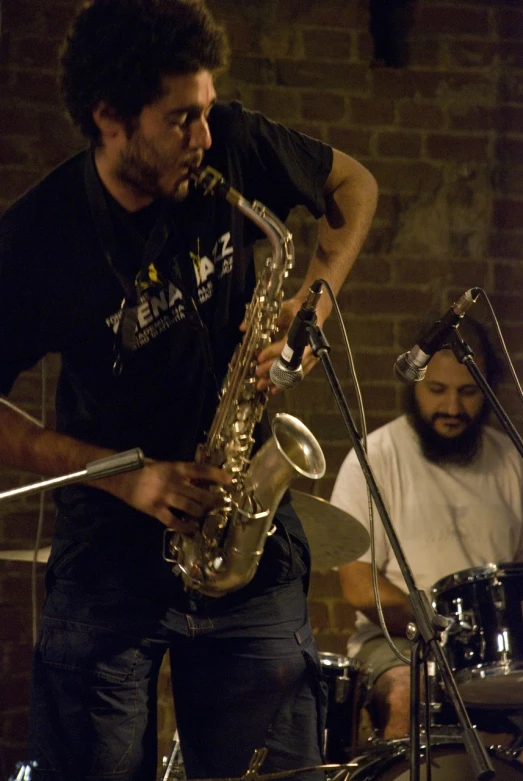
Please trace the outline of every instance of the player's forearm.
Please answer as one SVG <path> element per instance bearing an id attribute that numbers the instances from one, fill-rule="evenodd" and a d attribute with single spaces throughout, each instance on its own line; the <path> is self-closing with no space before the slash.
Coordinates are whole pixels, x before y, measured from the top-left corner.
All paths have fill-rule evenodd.
<path id="1" fill-rule="evenodd" d="M 42 426 L 4 403 L 0 403 L 0 462 L 13 468 L 45 476 L 59 476 L 82 470 L 89 461 L 93 461 L 112 454 L 114 451 L 77 440 Z"/>

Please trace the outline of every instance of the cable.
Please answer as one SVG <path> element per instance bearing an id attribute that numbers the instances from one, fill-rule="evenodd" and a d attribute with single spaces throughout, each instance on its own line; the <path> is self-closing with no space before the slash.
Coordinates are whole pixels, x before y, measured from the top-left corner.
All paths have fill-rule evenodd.
<path id="1" fill-rule="evenodd" d="M 396 647 L 387 629 L 380 598 L 377 576 L 377 569 L 375 555 L 375 538 L 373 504 L 370 490 L 367 484 L 370 549 L 371 553 L 371 567 L 373 587 L 380 627 L 389 646 L 398 659 L 406 664 L 410 664 L 410 659 L 402 654 L 400 650 Z M 362 442 L 363 448 L 367 453 L 367 428 L 361 392 L 354 364 L 351 348 L 339 306 L 330 286 L 326 281 L 322 280 L 323 284 L 327 289 L 340 329 L 348 361 L 349 370 L 355 391 L 362 434 Z"/>
<path id="2" fill-rule="evenodd" d="M 510 372 L 521 401 L 523 401 L 523 392 L 512 362 L 510 357 L 503 337 L 501 331 L 498 320 L 487 294 L 482 288 L 477 287 L 476 289 L 483 295 L 491 315 L 504 356 L 508 364 Z"/>

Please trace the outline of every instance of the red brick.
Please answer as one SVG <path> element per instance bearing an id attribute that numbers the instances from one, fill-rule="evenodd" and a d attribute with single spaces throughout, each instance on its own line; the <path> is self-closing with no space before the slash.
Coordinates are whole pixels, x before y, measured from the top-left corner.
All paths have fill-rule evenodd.
<path id="1" fill-rule="evenodd" d="M 398 107 L 398 120 L 400 125 L 404 127 L 424 129 L 438 129 L 443 127 L 445 122 L 444 114 L 440 107 L 432 103 L 421 103 L 413 101 L 401 101 Z"/>
<path id="2" fill-rule="evenodd" d="M 329 613 L 326 605 L 313 599 L 309 599 L 308 603 L 311 623 L 315 630 L 316 631 L 322 631 L 329 628 Z M 312 555 L 312 568 L 314 571 L 314 552 Z"/>
<path id="3" fill-rule="evenodd" d="M 415 289 L 409 289 L 404 286 L 382 286 L 377 288 L 371 287 L 355 290 L 343 290 L 340 296 L 340 306 L 356 315 L 367 315 L 372 312 L 390 316 L 401 315 L 405 312 L 409 312 L 413 316 L 422 315 L 430 307 L 433 294 Z"/>
<path id="4" fill-rule="evenodd" d="M 363 98 L 353 98 L 350 100 L 352 121 L 357 125 L 375 126 L 376 125 L 390 125 L 394 123 L 395 109 L 395 103 L 391 100 L 386 100 L 376 101 Z"/>
<path id="5" fill-rule="evenodd" d="M 430 163 L 421 161 L 412 162 L 390 161 L 368 161 L 367 165 L 376 178 L 381 191 L 391 190 L 394 194 L 403 193 L 421 193 L 427 191 L 432 191 L 440 184 L 442 173 L 440 167 Z"/>
<path id="6" fill-rule="evenodd" d="M 504 294 L 496 293 L 488 295 L 494 310 L 499 316 L 502 315 L 504 321 L 512 321 L 516 322 L 521 321 L 521 314 L 523 310 L 523 297 L 517 294 L 503 293 Z M 521 371 L 518 375 L 521 376 Z"/>
<path id="7" fill-rule="evenodd" d="M 244 82 L 261 85 L 273 85 L 277 83 L 276 66 L 274 62 L 267 58 L 232 55 L 231 62 L 229 70 L 230 76 L 240 82 Z"/>
<path id="8" fill-rule="evenodd" d="M 368 63 L 372 60 L 374 49 L 374 42 L 370 32 L 367 30 L 357 34 L 357 60 Z"/>
<path id="9" fill-rule="evenodd" d="M 341 598 L 341 586 L 340 588 L 340 599 L 333 604 L 333 629 L 337 629 L 347 633 L 352 633 L 355 629 L 355 625 L 356 611 Z"/>
<path id="10" fill-rule="evenodd" d="M 328 131 L 327 139 L 329 144 L 338 149 L 348 154 L 359 158 L 366 157 L 370 154 L 370 147 L 372 136 L 370 131 L 349 128 L 337 127 L 331 127 Z"/>
<path id="11" fill-rule="evenodd" d="M 0 113 L 0 134 L 4 136 L 10 135 L 23 136 L 35 136 L 38 131 L 38 111 L 31 107 L 16 105 L 6 105 Z"/>
<path id="12" fill-rule="evenodd" d="M 418 133 L 410 133 L 398 131 L 396 132 L 383 132 L 378 134 L 377 141 L 377 149 L 379 157 L 395 157 L 408 158 L 419 157 L 421 150 L 421 135 Z"/>
<path id="13" fill-rule="evenodd" d="M 505 106 L 507 105 L 498 107 L 496 114 L 496 126 L 499 131 L 506 133 L 512 132 L 517 133 L 522 132 L 523 126 L 523 106 Z"/>
<path id="14" fill-rule="evenodd" d="M 262 88 L 253 88 L 252 93 L 253 105 L 255 105 L 257 110 L 269 116 L 276 121 L 288 123 L 299 121 L 300 114 L 299 107 L 299 97 L 285 89 L 276 87 L 264 87 Z"/>
<path id="15" fill-rule="evenodd" d="M 494 268 L 495 290 L 500 293 L 518 291 L 523 291 L 523 268 L 520 262 L 508 263 L 502 263 L 498 262 Z M 523 341 L 520 341 L 519 350 L 523 350 Z"/>
<path id="16" fill-rule="evenodd" d="M 22 67 L 35 66 L 41 68 L 49 68 L 54 69 L 58 60 L 59 43 L 55 40 L 36 38 L 23 38 L 18 45 L 18 54 L 20 63 Z"/>
<path id="17" fill-rule="evenodd" d="M 445 284 L 463 285 L 466 289 L 484 279 L 488 272 L 488 263 L 479 261 L 463 262 L 453 260 L 441 260 L 431 259 L 429 267 L 419 259 L 400 258 L 395 265 L 395 281 L 413 284 L 422 284 L 427 282 L 428 274 L 434 279 L 440 280 Z"/>
<path id="18" fill-rule="evenodd" d="M 46 37 L 61 40 L 71 23 L 75 8 L 74 4 L 59 2 L 51 2 L 47 1 L 45 5 L 43 12 L 46 28 Z"/>
<path id="19" fill-rule="evenodd" d="M 340 594 L 338 576 L 336 572 L 322 573 L 314 572 L 311 577 L 311 592 L 317 600 L 328 598 L 329 599 L 339 597 Z"/>
<path id="20" fill-rule="evenodd" d="M 498 200 L 494 202 L 492 222 L 493 226 L 501 230 L 523 229 L 523 201 L 502 200 Z"/>
<path id="21" fill-rule="evenodd" d="M 520 40 L 512 42 L 505 40 L 499 43 L 499 57 L 501 61 L 514 68 L 523 68 L 523 53 Z"/>
<path id="22" fill-rule="evenodd" d="M 501 258 L 523 258 L 523 231 L 517 232 L 500 232 L 492 235 L 490 243 L 490 252 L 493 256 Z"/>
<path id="23" fill-rule="evenodd" d="M 523 194 L 523 165 L 517 165 L 518 160 L 514 158 L 514 165 L 509 164 L 510 158 L 507 158 L 504 165 L 498 166 L 495 170 L 495 183 L 496 191 L 505 196 L 515 196 Z"/>
<path id="24" fill-rule="evenodd" d="M 488 9 L 482 8 L 473 8 L 457 7 L 453 5 L 445 5 L 427 4 L 421 6 L 417 22 L 417 28 L 425 35 L 451 35 L 455 37 L 461 34 L 473 35 L 484 38 L 490 34 L 489 15 Z"/>
<path id="25" fill-rule="evenodd" d="M 335 122 L 341 120 L 345 114 L 345 101 L 343 96 L 338 94 L 323 91 L 321 92 L 304 92 L 301 97 L 302 109 L 302 115 L 307 120 L 319 120 L 325 122 Z"/>
<path id="26" fill-rule="evenodd" d="M 483 131 L 496 128 L 499 114 L 495 108 L 480 106 L 468 107 L 462 106 L 458 103 L 453 103 L 449 108 L 449 130 L 481 130 Z"/>
<path id="27" fill-rule="evenodd" d="M 385 320 L 379 316 L 374 318 L 366 317 L 356 319 L 350 316 L 344 317 L 345 326 L 350 343 L 354 346 L 372 348 L 393 346 L 393 325 L 389 320 Z M 341 340 L 339 336 L 339 326 L 335 317 L 332 314 L 325 324 L 324 329 L 328 339 L 332 343 L 336 342 L 341 345 Z M 348 285 L 350 285 L 353 278 L 352 273 Z"/>
<path id="28" fill-rule="evenodd" d="M 20 100 L 29 101 L 36 104 L 56 105 L 60 103 L 59 90 L 56 81 L 56 75 L 53 73 L 45 73 L 41 71 L 33 70 L 22 71 L 17 74 L 16 89 L 17 94 Z"/>
<path id="29" fill-rule="evenodd" d="M 494 10 L 496 24 L 498 33 L 502 38 L 509 39 L 520 39 L 523 35 L 523 11 L 520 9 L 504 7 L 499 7 Z"/>
<path id="30" fill-rule="evenodd" d="M 4 0 L 3 9 L 3 23 L 7 31 L 22 31 L 27 35 L 33 35 L 37 36 L 45 34 L 45 20 L 42 7 L 30 2 L 24 2 L 24 0 Z"/>
<path id="31" fill-rule="evenodd" d="M 510 65 L 507 65 L 503 76 L 500 80 L 498 94 L 500 103 L 512 103 L 521 104 L 523 93 L 523 80 L 521 70 L 516 70 L 511 62 Z"/>
<path id="32" fill-rule="evenodd" d="M 502 333 L 509 353 L 517 352 L 521 352 L 523 341 L 523 324 L 516 325 L 508 324 L 503 324 L 501 327 Z M 504 292 L 501 289 L 500 292 Z"/>
<path id="33" fill-rule="evenodd" d="M 476 68 L 489 66 L 498 52 L 498 48 L 496 43 L 491 41 L 480 41 L 474 40 L 460 39 L 451 42 L 448 50 L 452 63 L 462 67 L 472 67 Z"/>
<path id="34" fill-rule="evenodd" d="M 374 96 L 378 99 L 386 98 L 390 99 L 413 98 L 416 91 L 416 86 L 412 71 L 405 69 L 400 69 L 381 67 L 376 67 L 371 70 L 372 80 L 372 91 Z"/>
<path id="35" fill-rule="evenodd" d="M 399 197 L 395 195 L 384 193 L 379 193 L 378 203 L 375 215 L 375 220 L 380 221 L 382 220 L 388 223 L 391 223 L 397 220 L 401 210 L 401 206 Z"/>
<path id="36" fill-rule="evenodd" d="M 279 59 L 276 64 L 277 70 L 277 83 L 287 87 L 300 87 L 322 89 L 342 89 L 349 93 L 361 93 L 367 91 L 367 69 L 364 65 L 332 62 L 327 65 L 319 65 L 318 62 L 304 60 L 298 61 L 287 59 Z"/>
<path id="37" fill-rule="evenodd" d="M 395 229 L 391 226 L 374 223 L 371 227 L 365 240 L 361 252 L 361 256 L 370 255 L 382 254 L 390 252 L 395 235 Z"/>
<path id="38" fill-rule="evenodd" d="M 462 161 L 473 160 L 486 161 L 488 153 L 488 148 L 489 140 L 487 136 L 459 135 L 454 135 L 446 133 L 432 133 L 427 136 L 426 142 L 428 155 L 433 159 Z"/>
<path id="39" fill-rule="evenodd" d="M 350 30 L 368 28 L 368 15 L 366 6 L 359 3 L 348 3 L 343 0 L 325 0 L 321 3 L 311 2 L 303 2 L 303 0 L 287 0 L 278 6 L 279 15 L 278 19 L 280 24 L 285 23 L 316 26 L 324 26 L 331 28 L 335 25 L 337 29 L 346 28 Z M 237 4 L 234 9 L 237 14 Z"/>
<path id="40" fill-rule="evenodd" d="M 8 202 L 12 202 L 19 197 L 40 178 L 43 172 L 39 172 L 11 167 L 0 167 L 0 177 L 2 184 L 2 195 Z"/>
<path id="41" fill-rule="evenodd" d="M 346 635 L 341 635 L 326 631 L 314 634 L 317 647 L 320 652 L 335 653 L 342 655 L 347 655 L 347 643 L 351 632 L 347 632 Z"/>
<path id="42" fill-rule="evenodd" d="M 25 139 L 13 138 L 3 138 L 0 147 L 0 166 L 5 165 L 19 165 L 21 166 L 30 161 L 30 156 L 26 141 Z"/>
<path id="43" fill-rule="evenodd" d="M 442 57 L 441 47 L 441 40 L 432 40 L 413 38 L 411 37 L 408 43 L 409 53 L 408 61 L 411 68 L 434 66 L 438 66 Z"/>
<path id="44" fill-rule="evenodd" d="M 259 32 L 253 19 L 241 14 L 235 16 L 231 16 L 226 22 L 228 38 L 231 51 L 237 54 L 248 55 L 257 55 L 262 54 L 259 37 Z"/>
<path id="45" fill-rule="evenodd" d="M 304 51 L 306 58 L 320 60 L 325 59 L 330 60 L 335 59 L 347 61 L 353 59 L 352 44 L 352 37 L 345 31 L 317 28 L 309 30 L 303 30 Z"/>

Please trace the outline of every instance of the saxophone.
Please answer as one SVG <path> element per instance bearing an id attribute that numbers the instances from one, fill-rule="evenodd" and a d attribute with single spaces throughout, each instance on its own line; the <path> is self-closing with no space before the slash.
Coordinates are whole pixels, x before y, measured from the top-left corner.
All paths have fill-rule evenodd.
<path id="1" fill-rule="evenodd" d="M 282 496 L 295 475 L 319 480 L 325 473 L 325 459 L 317 440 L 301 421 L 285 413 L 278 413 L 273 420 L 271 437 L 251 459 L 254 427 L 260 421 L 268 399 L 268 391 L 256 390 L 256 357 L 275 333 L 283 295 L 282 284 L 294 262 L 293 238 L 284 224 L 262 204 L 256 201 L 251 203 L 229 185 L 214 168 L 192 169 L 191 178 L 204 190 L 204 194 L 217 193 L 238 209 L 264 232 L 271 245 L 272 253 L 267 259 L 246 312 L 246 331 L 232 358 L 220 392 L 218 406 L 206 441 L 198 447 L 195 461 L 224 468 L 233 478 L 233 485 L 226 490 L 218 485 L 213 489 L 223 495 L 224 506 L 209 512 L 196 532 L 189 535 L 165 530 L 164 557 L 174 564 L 173 571 L 181 576 L 186 587 L 208 596 L 218 597 L 241 588 L 252 579 L 257 569 L 267 537 L 275 530 L 272 520 Z"/>

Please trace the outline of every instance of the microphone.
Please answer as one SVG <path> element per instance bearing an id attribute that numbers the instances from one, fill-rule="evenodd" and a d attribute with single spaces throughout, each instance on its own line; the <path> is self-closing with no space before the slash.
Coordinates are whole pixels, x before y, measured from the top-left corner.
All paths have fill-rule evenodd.
<path id="1" fill-rule="evenodd" d="M 456 301 L 442 318 L 434 322 L 423 335 L 420 340 L 411 350 L 399 356 L 394 365 L 394 373 L 396 378 L 405 383 L 422 381 L 427 371 L 427 366 L 433 354 L 440 349 L 445 339 L 449 334 L 452 328 L 457 327 L 464 315 L 480 295 L 481 289 L 473 288 L 467 291 Z"/>
<path id="2" fill-rule="evenodd" d="M 308 343 L 308 326 L 316 324 L 316 307 L 321 294 L 323 281 L 319 278 L 311 284 L 307 297 L 294 319 L 288 332 L 287 339 L 281 354 L 271 367 L 270 372 L 270 377 L 275 386 L 281 389 L 292 388 L 302 380 L 304 375 L 301 363 L 305 349 Z"/>

